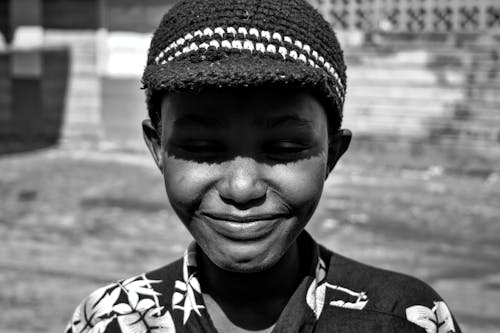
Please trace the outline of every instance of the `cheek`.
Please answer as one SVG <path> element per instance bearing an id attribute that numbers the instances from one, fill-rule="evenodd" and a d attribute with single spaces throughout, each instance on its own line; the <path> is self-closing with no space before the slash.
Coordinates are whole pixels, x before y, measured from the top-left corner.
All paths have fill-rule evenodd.
<path id="1" fill-rule="evenodd" d="M 305 214 L 311 215 L 321 196 L 326 172 L 326 159 L 322 156 L 318 156 L 312 158 L 284 165 L 274 166 L 273 177 L 277 187 L 279 188 L 286 201 L 296 210 L 302 211 Z"/>
<path id="2" fill-rule="evenodd" d="M 167 195 L 172 206 L 182 219 L 193 214 L 198 206 L 203 195 L 210 186 L 214 172 L 208 164 L 202 164 L 173 158 L 166 156 L 163 171 Z"/>

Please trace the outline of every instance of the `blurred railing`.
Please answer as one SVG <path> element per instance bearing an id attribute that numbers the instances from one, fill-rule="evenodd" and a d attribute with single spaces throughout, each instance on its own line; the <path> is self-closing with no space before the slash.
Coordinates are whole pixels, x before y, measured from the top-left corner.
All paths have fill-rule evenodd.
<path id="1" fill-rule="evenodd" d="M 496 92 L 500 91 L 500 0 L 309 0 L 332 25 L 340 38 L 347 58 L 349 83 L 345 112 L 345 125 L 351 128 L 359 135 L 368 137 L 372 141 L 384 141 L 396 138 L 425 143 L 439 143 L 465 151 L 483 151 L 486 155 L 500 157 L 500 95 Z"/>
<path id="2" fill-rule="evenodd" d="M 496 0 L 312 0 L 311 2 L 337 29 L 350 30 L 406 32 L 479 32 L 490 30 L 500 31 L 500 1 Z"/>

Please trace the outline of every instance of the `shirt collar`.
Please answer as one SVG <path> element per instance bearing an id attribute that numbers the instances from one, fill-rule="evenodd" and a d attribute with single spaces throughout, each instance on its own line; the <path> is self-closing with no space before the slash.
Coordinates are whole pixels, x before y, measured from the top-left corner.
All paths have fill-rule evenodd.
<path id="1" fill-rule="evenodd" d="M 314 325 L 320 314 L 324 303 L 324 293 L 317 292 L 319 284 L 325 279 L 326 271 L 325 264 L 319 255 L 319 246 L 306 231 L 302 231 L 297 240 L 304 277 L 281 314 L 272 332 L 312 332 Z M 185 251 L 182 270 L 182 280 L 176 282 L 176 292 L 179 296 L 174 295 L 172 300 L 173 310 L 182 310 L 182 321 L 184 325 L 207 326 L 213 326 L 206 310 L 202 295 L 202 290 L 197 275 L 197 252 L 199 248 L 196 243 L 192 242 Z"/>

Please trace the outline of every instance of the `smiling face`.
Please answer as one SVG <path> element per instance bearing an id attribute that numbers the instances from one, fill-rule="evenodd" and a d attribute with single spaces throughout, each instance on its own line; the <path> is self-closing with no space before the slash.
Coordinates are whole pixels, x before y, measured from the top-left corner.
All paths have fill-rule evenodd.
<path id="1" fill-rule="evenodd" d="M 220 268 L 237 272 L 254 272 L 266 270 L 278 262 L 288 250 L 309 220 L 318 204 L 326 177 L 330 169 L 341 154 L 329 152 L 327 120 L 324 110 L 314 97 L 306 93 L 283 90 L 247 90 L 207 91 L 197 95 L 170 94 L 165 97 L 162 104 L 162 136 L 155 140 L 152 129 L 145 127 L 146 141 L 164 175 L 166 189 L 171 205 L 206 255 Z"/>

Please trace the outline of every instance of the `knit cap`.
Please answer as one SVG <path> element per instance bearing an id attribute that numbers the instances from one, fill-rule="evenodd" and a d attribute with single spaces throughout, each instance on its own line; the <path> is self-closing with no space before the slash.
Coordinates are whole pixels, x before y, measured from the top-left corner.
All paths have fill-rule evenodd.
<path id="1" fill-rule="evenodd" d="M 153 124 L 158 125 L 160 120 L 161 99 L 164 94 L 170 92 L 197 92 L 209 88 L 235 88 L 258 87 L 304 89 L 315 95 L 325 107 L 330 122 L 340 127 L 346 90 L 346 68 L 341 47 L 332 28 L 312 6 L 303 0 L 181 0 L 163 18 L 152 39 L 142 80 L 145 91 L 149 115 Z"/>

